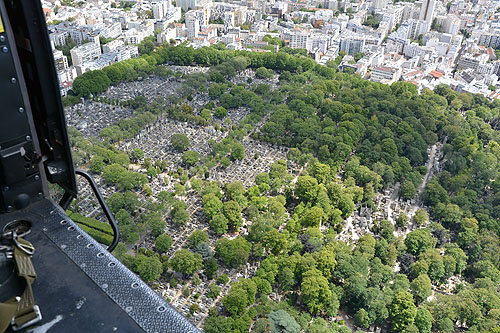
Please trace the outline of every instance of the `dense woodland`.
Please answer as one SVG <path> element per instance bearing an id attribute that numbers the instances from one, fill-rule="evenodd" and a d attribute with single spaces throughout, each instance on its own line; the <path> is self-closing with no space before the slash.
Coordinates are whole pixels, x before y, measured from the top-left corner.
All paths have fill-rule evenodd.
<path id="1" fill-rule="evenodd" d="M 156 251 L 140 250 L 136 257 L 125 253 L 125 244 L 120 245 L 115 254 L 146 281 L 161 279 L 177 283 L 171 272 L 181 272 L 184 279 L 214 281 L 210 290 L 216 298 L 221 289 L 214 282 L 228 278 L 216 272 L 221 265 L 238 269 L 248 262 L 260 264 L 255 276 L 233 283 L 221 309 L 212 308 L 204 326 L 205 332 L 351 332 L 343 322 L 333 319 L 342 311 L 352 316 L 359 331 L 375 327 L 397 332 L 500 332 L 500 157 L 499 104 L 478 95 L 460 94 L 444 86 L 418 93 L 414 84 L 398 82 L 388 86 L 370 82 L 314 63 L 310 58 L 283 53 L 257 53 L 225 50 L 217 47 L 194 49 L 182 46 L 153 48 L 142 45 L 143 56 L 79 76 L 72 85 L 75 96 L 96 96 L 113 84 L 150 75 L 178 77 L 184 84 L 176 97 L 147 104 L 141 97 L 124 103 L 136 109 L 136 115 L 102 131 L 100 142 L 90 142 L 73 130 L 71 134 L 77 162 L 89 164 L 90 170 L 118 189 L 107 201 L 119 221 L 122 242 L 132 244 L 144 233 L 156 238 Z M 230 131 L 229 137 L 220 143 L 211 142 L 212 155 L 201 159 L 189 150 L 189 140 L 181 135 L 172 138 L 172 145 L 184 153 L 182 167 L 169 173 L 180 180 L 175 192 L 161 192 L 139 210 L 138 191 L 151 196 L 148 180 L 162 170 L 161 161 L 142 161 L 146 174 L 128 170 L 128 164 L 143 160 L 142 151 L 120 152 L 111 144 L 135 135 L 160 114 L 201 125 L 216 124 L 217 129 Z M 382 219 L 368 234 L 352 245 L 334 239 L 342 229 L 344 220 L 361 206 L 372 207 L 375 193 L 396 187 L 401 198 L 422 200 L 425 205 L 413 219 L 422 227 L 402 237 L 394 237 L 395 228 L 404 230 L 409 218 L 401 215 L 396 225 Z M 246 190 L 241 183 L 219 184 L 205 181 L 206 175 L 245 155 L 240 139 L 249 134 L 256 139 L 291 148 L 287 158 L 302 167 L 297 180 L 285 161 L 277 160 L 269 172 L 258 175 L 253 186 Z M 176 198 L 187 190 L 194 190 L 202 198 L 204 218 L 210 223 L 211 232 L 220 235 L 213 252 L 207 244 L 208 234 L 204 231 L 192 233 L 188 246 L 169 260 L 165 255 L 173 241 L 163 233 L 166 223 L 184 224 L 189 218 L 185 203 Z M 437 142 L 443 143 L 441 163 L 444 169 L 428 183 L 420 198 L 414 198 L 425 174 L 428 148 Z M 268 84 L 232 84 L 228 79 L 247 68 L 257 69 L 260 79 L 279 74 L 279 87 L 273 91 Z M 251 112 L 239 125 L 225 126 L 216 121 L 232 109 L 247 105 Z M 167 70 L 162 64 L 211 66 L 209 73 L 185 75 Z M 195 93 L 207 93 L 217 101 L 198 111 L 185 104 Z M 445 284 L 452 275 L 460 281 L 449 294 L 436 293 L 430 301 L 432 287 Z M 246 236 L 233 237 L 242 225 L 243 220 L 251 222 Z M 280 302 L 271 300 L 270 293 L 279 295 Z M 255 131 L 254 126 L 263 120 L 265 124 Z M 93 234 L 106 233 L 95 229 Z"/>

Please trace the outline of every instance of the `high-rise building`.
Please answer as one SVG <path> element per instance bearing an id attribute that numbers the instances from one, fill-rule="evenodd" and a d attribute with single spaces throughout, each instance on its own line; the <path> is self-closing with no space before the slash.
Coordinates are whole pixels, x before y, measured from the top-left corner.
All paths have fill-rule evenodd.
<path id="1" fill-rule="evenodd" d="M 443 23 L 443 28 L 444 32 L 451 34 L 454 36 L 458 34 L 460 28 L 461 22 L 461 20 L 455 15 L 453 14 L 449 14 L 451 15 L 447 15 L 447 16 Z"/>
<path id="2" fill-rule="evenodd" d="M 182 8 L 186 11 L 190 10 L 194 10 L 198 6 L 200 1 L 198 0 L 177 0 L 177 6 L 181 7 Z"/>
<path id="3" fill-rule="evenodd" d="M 348 55 L 352 55 L 353 57 L 356 53 L 360 53 L 364 52 L 365 43 L 365 39 L 360 37 L 348 36 L 341 40 L 340 46 L 340 50 L 345 51 Z"/>
<path id="4" fill-rule="evenodd" d="M 296 32 L 291 34 L 290 39 L 290 47 L 293 48 L 299 48 L 306 49 L 309 37 L 309 34 L 306 32 Z"/>
<path id="5" fill-rule="evenodd" d="M 74 66 L 80 65 L 86 62 L 93 60 L 97 58 L 101 55 L 101 48 L 99 43 L 91 42 L 74 48 L 70 50 L 72 61 Z"/>
<path id="6" fill-rule="evenodd" d="M 185 21 L 187 34 L 187 38 L 191 40 L 192 40 L 198 36 L 200 29 L 200 23 L 194 11 L 190 11 L 192 12 L 188 12 L 185 16 Z"/>
<path id="7" fill-rule="evenodd" d="M 63 52 L 59 50 L 54 50 L 53 53 L 54 60 L 56 67 L 56 69 L 59 73 L 59 71 L 63 71 L 69 68 L 68 64 L 67 57 L 63 55 Z"/>
<path id="8" fill-rule="evenodd" d="M 170 7 L 170 1 L 159 1 L 157 2 L 152 2 L 152 7 L 153 17 L 158 20 L 160 20 L 164 18 Z"/>
<path id="9" fill-rule="evenodd" d="M 436 5 L 435 0 L 423 0 L 421 6 L 419 16 L 419 20 L 421 20 L 427 22 L 429 26 L 432 24 L 434 13 L 435 7 Z"/>
<path id="10" fill-rule="evenodd" d="M 500 35 L 498 34 L 486 33 L 482 33 L 479 38 L 478 45 L 483 45 L 488 47 L 497 48 L 500 44 Z"/>
<path id="11" fill-rule="evenodd" d="M 372 3 L 372 8 L 375 9 L 384 9 L 387 5 L 387 0 L 373 0 Z"/>

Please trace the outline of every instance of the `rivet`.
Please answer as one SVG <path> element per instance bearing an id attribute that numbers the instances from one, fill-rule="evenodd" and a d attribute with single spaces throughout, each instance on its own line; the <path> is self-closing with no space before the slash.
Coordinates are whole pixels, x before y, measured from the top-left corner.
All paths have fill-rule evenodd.
<path id="1" fill-rule="evenodd" d="M 43 195 L 42 192 L 39 192 L 38 195 L 39 198 L 42 198 Z"/>
<path id="2" fill-rule="evenodd" d="M 8 49 L 5 45 L 3 48 L 2 46 L 2 51 L 3 53 L 7 53 L 8 51 Z"/>
<path id="3" fill-rule="evenodd" d="M 40 178 L 40 176 L 39 175 L 35 175 L 34 178 L 37 182 Z"/>
<path id="4" fill-rule="evenodd" d="M 17 82 L 17 79 L 13 77 L 10 79 L 10 81 L 13 85 L 14 84 Z"/>
<path id="5" fill-rule="evenodd" d="M 18 111 L 21 113 L 25 112 L 24 111 L 24 108 L 23 107 L 19 107 Z"/>
<path id="6" fill-rule="evenodd" d="M 5 40 L 5 36 L 1 35 L 0 36 L 0 42 L 5 42 L 6 38 Z"/>
<path id="7" fill-rule="evenodd" d="M 7 209 L 8 212 L 11 212 L 13 210 L 13 206 L 8 206 Z"/>
<path id="8" fill-rule="evenodd" d="M 26 136 L 26 141 L 31 141 L 31 137 L 30 136 Z"/>
<path id="9" fill-rule="evenodd" d="M 3 189 L 4 193 L 5 192 L 9 191 L 9 186 L 4 186 Z"/>

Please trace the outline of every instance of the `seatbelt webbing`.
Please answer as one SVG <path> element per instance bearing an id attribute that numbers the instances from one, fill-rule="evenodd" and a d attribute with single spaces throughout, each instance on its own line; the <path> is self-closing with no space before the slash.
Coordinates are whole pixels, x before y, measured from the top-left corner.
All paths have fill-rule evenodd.
<path id="1" fill-rule="evenodd" d="M 15 244 L 13 254 L 17 275 L 25 279 L 26 285 L 23 293 L 21 297 L 15 296 L 3 303 L 0 303 L 0 332 L 4 332 L 11 323 L 13 329 L 17 330 L 21 329 L 27 325 L 39 321 L 41 318 L 39 310 L 35 303 L 32 288 L 32 284 L 36 277 L 36 273 L 31 260 L 31 255 L 34 251 L 34 247 L 30 242 L 20 238 L 15 238 Z"/>
<path id="2" fill-rule="evenodd" d="M 15 296 L 7 301 L 3 303 L 0 303 L 0 332 L 5 332 L 11 323 L 11 321 L 15 314 L 17 309 L 18 302 Z"/>
<path id="3" fill-rule="evenodd" d="M 32 284 L 36 277 L 36 273 L 31 260 L 31 256 L 20 248 L 19 243 L 23 248 L 34 249 L 31 243 L 21 238 L 16 239 L 19 244 L 16 244 L 14 250 L 14 261 L 15 259 L 17 273 L 19 277 L 23 277 L 26 281 L 26 286 L 24 291 L 18 304 L 16 313 L 13 322 L 16 327 L 20 327 L 37 318 L 38 314 L 36 314 L 34 309 L 35 303 L 32 288 Z"/>

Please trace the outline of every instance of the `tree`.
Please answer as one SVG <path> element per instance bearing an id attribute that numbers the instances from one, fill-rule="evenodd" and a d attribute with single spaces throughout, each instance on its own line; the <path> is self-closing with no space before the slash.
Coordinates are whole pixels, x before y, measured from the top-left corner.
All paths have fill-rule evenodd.
<path id="1" fill-rule="evenodd" d="M 106 164 L 103 160 L 103 159 L 97 156 L 94 156 L 90 161 L 90 166 L 89 168 L 92 173 L 99 174 L 103 171 L 106 166 Z"/>
<path id="2" fill-rule="evenodd" d="M 307 202 L 311 202 L 315 200 L 318 192 L 318 183 L 316 179 L 310 176 L 301 176 L 298 177 L 295 189 L 295 193 L 299 199 Z"/>
<path id="3" fill-rule="evenodd" d="M 215 253 L 225 264 L 234 268 L 238 268 L 248 262 L 249 252 L 250 252 L 251 244 L 242 237 L 238 237 L 238 238 L 231 240 L 224 238 L 217 241 L 215 247 Z"/>
<path id="4" fill-rule="evenodd" d="M 229 200 L 233 200 L 241 204 L 241 201 L 244 195 L 245 191 L 243 184 L 239 181 L 235 181 L 235 182 L 225 184 L 224 188 L 225 192 L 226 195 Z"/>
<path id="5" fill-rule="evenodd" d="M 410 232 L 407 236 L 405 240 L 405 244 L 408 252 L 414 255 L 417 255 L 432 247 L 433 245 L 433 241 L 432 237 L 430 233 L 427 229 L 417 229 L 417 230 Z"/>
<path id="6" fill-rule="evenodd" d="M 186 210 L 187 206 L 184 202 L 180 200 L 176 200 L 173 204 L 170 213 L 171 219 L 172 217 L 173 222 L 179 225 L 183 225 L 186 224 L 189 219 L 189 214 Z"/>
<path id="7" fill-rule="evenodd" d="M 223 316 L 209 316 L 204 323 L 204 327 L 203 328 L 205 333 L 228 333 L 233 332 L 233 324 L 234 320 L 231 318 L 227 318 Z"/>
<path id="8" fill-rule="evenodd" d="M 271 324 L 271 333 L 298 333 L 302 331 L 300 327 L 292 316 L 285 311 L 281 309 L 273 311 L 269 314 L 268 318 Z"/>
<path id="9" fill-rule="evenodd" d="M 199 253 L 202 257 L 204 261 L 205 261 L 213 257 L 213 253 L 211 249 L 209 244 L 207 242 L 201 241 L 203 242 L 198 243 L 194 250 L 195 253 Z"/>
<path id="10" fill-rule="evenodd" d="M 424 308 L 418 308 L 417 311 L 414 322 L 420 333 L 431 333 L 432 325 L 432 316 L 430 312 L 426 309 Z"/>
<path id="11" fill-rule="evenodd" d="M 141 149 L 137 148 L 133 148 L 131 152 L 130 157 L 133 162 L 137 162 L 142 159 L 144 158 L 144 153 Z"/>
<path id="12" fill-rule="evenodd" d="M 396 225 L 401 228 L 402 228 L 406 227 L 409 219 L 407 215 L 406 214 L 402 212 L 396 219 Z"/>
<path id="13" fill-rule="evenodd" d="M 181 152 L 185 150 L 189 147 L 190 143 L 190 142 L 187 136 L 183 134 L 173 134 L 170 141 L 173 148 L 179 152 Z"/>
<path id="14" fill-rule="evenodd" d="M 165 253 L 169 250 L 173 242 L 170 236 L 166 234 L 161 234 L 163 235 L 158 236 L 155 241 L 155 245 L 158 251 Z"/>
<path id="15" fill-rule="evenodd" d="M 192 166 L 198 162 L 199 158 L 199 153 L 194 151 L 187 151 L 183 153 L 182 160 L 185 163 L 190 166 Z"/>
<path id="16" fill-rule="evenodd" d="M 272 70 L 268 70 L 268 69 L 264 67 L 260 67 L 256 69 L 255 75 L 256 77 L 262 79 L 267 79 L 272 77 L 274 73 L 273 72 Z"/>
<path id="17" fill-rule="evenodd" d="M 202 268 L 203 264 L 202 256 L 198 253 L 194 253 L 186 249 L 183 249 L 175 253 L 174 257 L 168 262 L 174 271 L 190 275 L 194 273 Z"/>
<path id="18" fill-rule="evenodd" d="M 153 257 L 147 257 L 139 253 L 134 260 L 133 265 L 135 270 L 140 276 L 143 280 L 147 282 L 158 279 L 160 277 L 163 270 L 161 262 L 157 258 Z"/>
<path id="19" fill-rule="evenodd" d="M 223 205 L 220 199 L 213 193 L 210 193 L 203 196 L 203 204 L 204 202 L 203 210 L 206 216 L 210 219 L 211 219 L 222 211 Z"/>
<path id="20" fill-rule="evenodd" d="M 450 318 L 440 318 L 442 319 L 438 320 L 436 326 L 438 330 L 438 332 L 443 333 L 451 333 L 455 332 L 455 330 L 453 322 Z"/>
<path id="21" fill-rule="evenodd" d="M 283 269 L 278 272 L 277 280 L 280 285 L 282 290 L 291 290 L 291 289 L 295 284 L 296 283 L 295 279 L 295 275 L 293 271 L 288 267 L 284 267 Z"/>
<path id="22" fill-rule="evenodd" d="M 396 293 L 400 291 L 406 291 L 409 289 L 410 285 L 410 283 L 406 275 L 402 274 L 397 274 L 395 277 L 391 288 L 393 289 L 394 293 Z"/>
<path id="23" fill-rule="evenodd" d="M 322 208 L 318 206 L 315 206 L 307 210 L 302 219 L 302 225 L 305 227 L 319 227 L 324 216 L 324 213 Z"/>
<path id="24" fill-rule="evenodd" d="M 416 302 L 420 303 L 423 302 L 426 298 L 432 294 L 432 286 L 431 281 L 428 275 L 426 274 L 421 274 L 411 282 L 410 285 L 412 292 L 412 293 L 415 297 Z"/>
<path id="25" fill-rule="evenodd" d="M 235 143 L 232 145 L 231 154 L 231 158 L 234 160 L 243 160 L 245 156 L 245 150 L 243 145 L 239 143 Z"/>
<path id="26" fill-rule="evenodd" d="M 118 164 L 113 164 L 106 166 L 103 170 L 103 177 L 107 184 L 114 184 L 118 182 L 127 172 L 127 170 L 122 166 Z"/>
<path id="27" fill-rule="evenodd" d="M 218 214 L 214 216 L 210 222 L 210 227 L 219 235 L 221 235 L 227 232 L 228 228 L 229 221 L 228 220 L 223 214 Z"/>
<path id="28" fill-rule="evenodd" d="M 209 292 L 207 293 L 207 297 L 214 299 L 218 298 L 217 297 L 220 293 L 221 288 L 215 284 L 213 282 L 209 287 Z"/>
<path id="29" fill-rule="evenodd" d="M 312 269 L 304 273 L 301 285 L 302 300 L 311 314 L 316 314 L 322 310 L 326 308 L 332 296 L 332 294 L 329 288 L 328 280 L 323 276 L 319 270 L 312 268 Z"/>
<path id="30" fill-rule="evenodd" d="M 223 211 L 224 215 L 227 219 L 230 227 L 235 230 L 238 231 L 240 226 L 242 222 L 241 213 L 241 209 L 239 205 L 236 201 L 231 200 L 223 203 Z"/>
<path id="31" fill-rule="evenodd" d="M 416 189 L 414 183 L 409 180 L 405 180 L 401 185 L 401 187 L 399 191 L 399 195 L 404 199 L 410 199 L 414 197 L 416 193 Z"/>
<path id="32" fill-rule="evenodd" d="M 424 224 L 428 221 L 428 216 L 427 212 L 423 209 L 419 209 L 415 212 L 414 219 L 415 223 L 419 226 L 423 225 Z"/>
<path id="33" fill-rule="evenodd" d="M 238 316 L 244 313 L 247 307 L 251 305 L 255 302 L 255 297 L 257 292 L 257 288 L 255 284 L 252 280 L 248 279 L 241 279 L 237 282 L 233 283 L 227 295 L 223 297 L 222 301 L 225 310 L 234 316 Z"/>
<path id="34" fill-rule="evenodd" d="M 389 307 L 389 314 L 392 324 L 394 331 L 399 332 L 403 332 L 408 325 L 413 324 L 417 311 L 416 307 L 413 301 L 413 296 L 409 293 L 405 291 L 401 291 L 396 294 L 393 299 Z"/>
<path id="35" fill-rule="evenodd" d="M 467 262 L 468 257 L 462 249 L 458 247 L 459 246 L 455 243 L 449 243 L 445 245 L 445 255 L 449 255 L 455 259 L 456 266 L 456 270 L 455 271 L 458 275 L 462 274 L 462 271 L 466 268 Z"/>
<path id="36" fill-rule="evenodd" d="M 289 232 L 285 231 L 281 233 L 277 230 L 273 228 L 264 235 L 263 243 L 270 249 L 273 254 L 277 255 L 286 248 L 287 242 L 287 237 L 288 233 Z"/>
<path id="37" fill-rule="evenodd" d="M 196 273 L 194 273 L 192 279 L 192 283 L 195 287 L 196 286 L 200 285 L 201 281 L 201 280 L 198 274 Z"/>
<path id="38" fill-rule="evenodd" d="M 205 274 L 208 280 L 211 280 L 214 276 L 214 275 L 218 270 L 218 266 L 215 258 L 211 258 L 204 262 L 204 268 Z"/>
<path id="39" fill-rule="evenodd" d="M 364 309 L 362 308 L 356 312 L 354 316 L 355 324 L 357 326 L 365 328 L 369 328 L 370 324 L 371 326 L 371 321 L 367 311 Z"/>
<path id="40" fill-rule="evenodd" d="M 193 249 L 197 247 L 200 243 L 204 242 L 208 242 L 209 238 L 207 233 L 203 230 L 196 230 L 191 233 L 191 234 L 187 239 L 189 246 Z"/>
<path id="41" fill-rule="evenodd" d="M 214 109 L 214 116 L 218 118 L 225 118 L 223 117 L 227 116 L 227 110 L 223 107 L 218 107 Z"/>
<path id="42" fill-rule="evenodd" d="M 437 181 L 432 180 L 427 184 L 423 194 L 423 199 L 425 204 L 432 207 L 440 203 L 444 203 L 444 204 L 448 203 L 448 195 L 446 191 Z"/>

